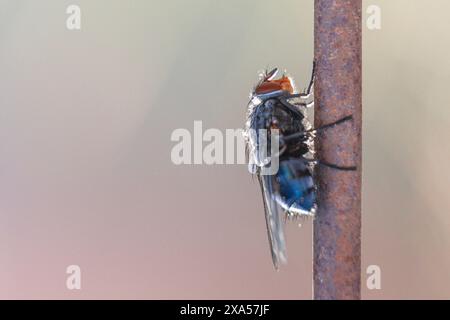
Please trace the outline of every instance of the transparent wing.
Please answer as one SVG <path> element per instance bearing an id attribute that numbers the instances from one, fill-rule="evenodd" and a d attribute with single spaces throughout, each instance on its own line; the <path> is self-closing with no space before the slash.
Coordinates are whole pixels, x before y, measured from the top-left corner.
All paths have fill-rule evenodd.
<path id="1" fill-rule="evenodd" d="M 266 222 L 269 241 L 274 267 L 278 270 L 280 264 L 285 264 L 287 261 L 286 247 L 284 235 L 284 225 L 282 217 L 283 213 L 274 199 L 275 195 L 278 191 L 276 189 L 275 175 L 258 175 L 259 180 L 263 196 Z"/>

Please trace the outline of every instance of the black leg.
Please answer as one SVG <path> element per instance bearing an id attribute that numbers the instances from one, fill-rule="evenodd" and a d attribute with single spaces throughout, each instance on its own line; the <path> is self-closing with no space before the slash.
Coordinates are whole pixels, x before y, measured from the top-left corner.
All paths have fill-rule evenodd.
<path id="1" fill-rule="evenodd" d="M 304 93 L 291 94 L 287 96 L 286 95 L 286 99 L 292 99 L 296 98 L 307 99 L 311 97 L 312 96 L 312 92 L 306 93 L 308 92 Z"/>
<path id="2" fill-rule="evenodd" d="M 328 128 L 342 123 L 353 119 L 353 115 L 350 115 L 342 118 L 341 119 L 329 124 L 323 125 L 321 127 L 308 131 L 316 133 L 324 130 Z"/>
<path id="3" fill-rule="evenodd" d="M 312 72 L 310 82 L 307 90 L 307 94 L 310 94 L 312 90 L 314 84 L 316 68 L 316 62 L 314 59 L 313 64 Z"/>
<path id="4" fill-rule="evenodd" d="M 318 128 L 313 129 L 302 132 L 294 133 L 294 134 L 283 137 L 283 139 L 285 142 L 305 136 L 309 134 L 314 134 L 334 126 L 350 120 L 353 119 L 353 118 L 352 114 L 341 119 L 329 124 L 324 125 Z"/>
<path id="5" fill-rule="evenodd" d="M 293 105 L 297 107 L 310 108 L 314 107 L 314 99 L 313 101 L 305 103 L 303 102 L 298 102 L 290 103 Z"/>
<path id="6" fill-rule="evenodd" d="M 313 61 L 313 65 L 311 77 L 310 82 L 306 91 L 306 92 L 301 93 L 297 94 L 293 94 L 286 97 L 287 99 L 298 98 L 307 99 L 311 97 L 314 84 L 315 77 L 316 63 L 317 62 Z"/>
<path id="7" fill-rule="evenodd" d="M 309 163 L 312 163 L 328 167 L 333 169 L 345 171 L 356 171 L 358 167 L 354 166 L 341 166 L 333 164 L 328 163 L 321 160 L 304 158 L 303 156 L 302 160 Z"/>

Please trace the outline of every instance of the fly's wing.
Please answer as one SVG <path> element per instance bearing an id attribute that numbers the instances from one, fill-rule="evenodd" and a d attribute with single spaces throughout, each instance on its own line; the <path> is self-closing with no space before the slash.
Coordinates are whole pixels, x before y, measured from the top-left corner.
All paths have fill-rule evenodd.
<path id="1" fill-rule="evenodd" d="M 274 267 L 278 270 L 280 264 L 285 264 L 287 261 L 286 246 L 285 242 L 282 215 L 283 214 L 273 197 L 278 192 L 276 186 L 275 175 L 258 175 L 258 176 L 263 196 L 266 222 L 268 235 Z"/>
<path id="2" fill-rule="evenodd" d="M 275 200 L 275 196 L 279 193 L 279 185 L 275 178 L 275 175 L 262 175 L 261 170 L 268 165 L 267 160 L 270 162 L 270 154 L 267 154 L 268 144 L 269 138 L 265 136 L 259 136 L 259 129 L 266 129 L 266 122 L 271 119 L 273 112 L 273 108 L 265 104 L 253 104 L 252 101 L 249 105 L 249 111 L 246 126 L 247 149 L 249 154 L 249 170 L 257 175 L 261 187 L 263 198 L 268 236 L 271 250 L 272 258 L 275 268 L 278 269 L 280 264 L 287 262 L 286 251 L 286 245 L 285 245 L 282 214 L 279 206 Z"/>

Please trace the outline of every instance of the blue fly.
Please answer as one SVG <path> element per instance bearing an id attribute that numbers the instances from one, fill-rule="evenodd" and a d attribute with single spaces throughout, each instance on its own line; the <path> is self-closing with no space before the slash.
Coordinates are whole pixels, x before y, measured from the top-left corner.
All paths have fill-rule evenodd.
<path id="1" fill-rule="evenodd" d="M 284 222 L 285 218 L 302 217 L 313 217 L 317 209 L 317 189 L 314 179 L 314 165 L 319 164 L 342 170 L 355 170 L 355 167 L 341 167 L 323 162 L 315 159 L 314 146 L 314 140 L 316 132 L 352 119 L 351 115 L 332 123 L 321 127 L 317 129 L 313 129 L 307 118 L 306 109 L 314 106 L 313 89 L 315 71 L 314 65 L 309 87 L 303 93 L 295 93 L 293 79 L 285 75 L 275 80 L 278 70 L 276 68 L 269 72 L 264 73 L 252 92 L 250 101 L 248 105 L 245 133 L 249 163 L 249 170 L 256 175 L 260 183 L 264 206 L 267 229 L 273 262 L 276 269 L 283 263 L 287 263 L 286 245 L 284 234 Z M 276 161 L 276 172 L 265 170 L 272 166 Z M 278 145 L 274 151 L 274 136 Z"/>

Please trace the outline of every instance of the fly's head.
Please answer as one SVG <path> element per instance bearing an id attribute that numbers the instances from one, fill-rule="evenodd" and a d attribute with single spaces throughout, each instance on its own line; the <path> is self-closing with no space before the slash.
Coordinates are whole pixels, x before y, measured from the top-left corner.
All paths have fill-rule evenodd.
<path id="1" fill-rule="evenodd" d="M 294 89 L 293 79 L 283 74 L 281 78 L 275 79 L 278 72 L 278 68 L 276 68 L 271 71 L 263 73 L 260 80 L 256 86 L 253 92 L 253 96 L 262 99 L 279 95 L 286 94 L 293 94 L 295 90 Z"/>

